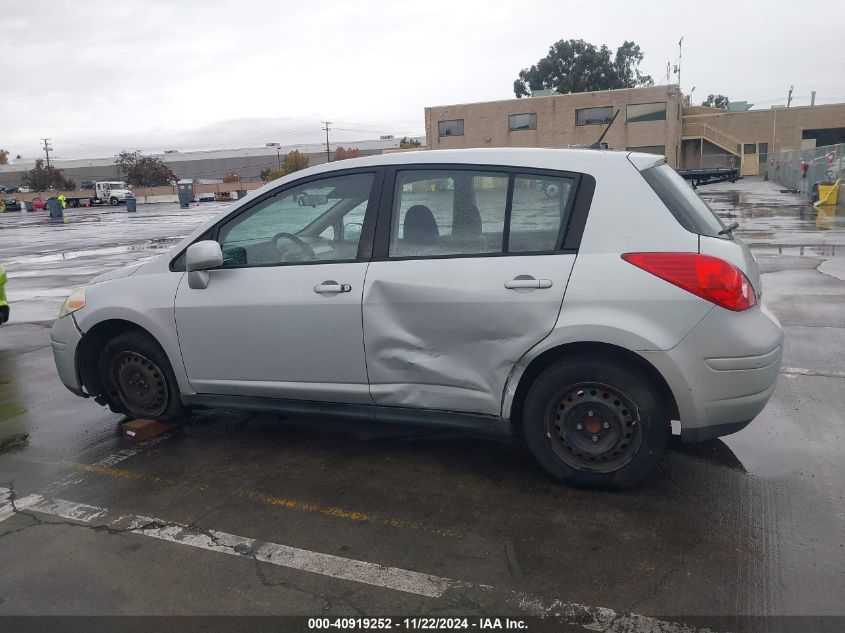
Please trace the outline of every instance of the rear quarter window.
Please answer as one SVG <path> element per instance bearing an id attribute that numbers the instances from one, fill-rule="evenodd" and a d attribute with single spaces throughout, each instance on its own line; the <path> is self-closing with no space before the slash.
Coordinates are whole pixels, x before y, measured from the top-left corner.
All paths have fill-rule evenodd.
<path id="1" fill-rule="evenodd" d="M 687 230 L 703 236 L 731 239 L 730 233 L 723 235 L 719 234 L 725 227 L 713 211 L 696 193 L 675 170 L 666 164 L 648 168 L 641 172 L 643 177 L 679 223 Z"/>

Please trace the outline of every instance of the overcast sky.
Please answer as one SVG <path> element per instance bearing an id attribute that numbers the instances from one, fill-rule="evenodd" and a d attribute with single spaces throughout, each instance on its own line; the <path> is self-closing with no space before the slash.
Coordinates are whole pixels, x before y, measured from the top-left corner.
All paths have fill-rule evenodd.
<path id="1" fill-rule="evenodd" d="M 810 91 L 817 90 L 817 103 L 845 102 L 845 49 L 840 38 L 845 24 L 845 3 L 773 0 L 718 2 L 705 12 L 702 4 L 677 1 L 555 0 L 343 1 L 93 0 L 1 0 L 0 5 L 0 147 L 30 158 L 39 152 L 39 137 L 51 137 L 56 157 L 108 156 L 123 148 L 151 151 L 260 145 L 266 142 L 298 143 L 322 140 L 321 119 L 334 121 L 333 140 L 424 133 L 424 106 L 512 98 L 512 84 L 520 69 L 538 61 L 558 39 L 579 38 L 614 49 L 626 39 L 638 42 L 646 56 L 642 69 L 660 83 L 666 83 L 666 63 L 678 59 L 678 39 L 684 35 L 681 84 L 685 93 L 693 86 L 695 103 L 713 92 L 767 107 L 785 102 L 790 83 L 795 85 L 793 105 L 809 105 Z"/>

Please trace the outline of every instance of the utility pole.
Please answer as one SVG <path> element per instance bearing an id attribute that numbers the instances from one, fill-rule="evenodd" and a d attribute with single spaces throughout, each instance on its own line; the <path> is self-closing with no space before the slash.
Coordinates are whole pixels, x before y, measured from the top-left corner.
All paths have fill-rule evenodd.
<path id="1" fill-rule="evenodd" d="M 811 92 L 811 104 L 809 105 L 813 106 L 815 105 L 816 95 L 816 91 L 814 90 L 812 91 Z"/>
<path id="2" fill-rule="evenodd" d="M 281 171 L 281 165 L 280 150 L 280 146 L 277 146 L 277 152 L 278 166 L 278 170 Z"/>
<path id="3" fill-rule="evenodd" d="M 326 126 L 322 128 L 326 133 L 326 152 L 327 162 L 331 161 L 330 155 L 329 134 L 330 126 L 332 122 L 330 121 L 320 121 Z"/>
<path id="4" fill-rule="evenodd" d="M 49 138 L 43 138 L 41 139 L 44 143 L 43 147 L 46 155 L 47 167 L 50 168 L 50 162 L 49 153 L 53 148 L 48 144 L 51 139 Z"/>
<path id="5" fill-rule="evenodd" d="M 789 108 L 792 100 L 792 96 L 794 88 L 794 85 L 791 85 L 788 94 L 787 108 Z"/>

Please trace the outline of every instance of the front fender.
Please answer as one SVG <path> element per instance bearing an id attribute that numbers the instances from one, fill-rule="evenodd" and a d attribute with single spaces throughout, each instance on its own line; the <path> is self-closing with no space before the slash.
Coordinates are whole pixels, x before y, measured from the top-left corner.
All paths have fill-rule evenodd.
<path id="1" fill-rule="evenodd" d="M 86 307 L 74 313 L 77 324 L 84 334 L 96 325 L 105 321 L 117 319 L 134 323 L 149 332 L 162 347 L 170 362 L 182 394 L 195 393 L 189 383 L 180 352 L 175 321 L 175 294 L 184 273 L 166 271 L 141 274 L 101 282 L 88 287 L 86 291 Z"/>

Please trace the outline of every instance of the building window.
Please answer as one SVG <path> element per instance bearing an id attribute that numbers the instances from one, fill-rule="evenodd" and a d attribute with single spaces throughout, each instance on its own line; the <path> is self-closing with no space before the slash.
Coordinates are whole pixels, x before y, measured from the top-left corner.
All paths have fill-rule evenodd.
<path id="1" fill-rule="evenodd" d="M 666 120 L 666 102 L 658 102 L 658 103 L 636 104 L 628 105 L 626 111 L 626 119 L 629 123 L 634 122 Z"/>
<path id="2" fill-rule="evenodd" d="M 757 148 L 756 144 L 744 144 L 743 147 L 743 153 L 747 155 L 757 154 Z"/>
<path id="3" fill-rule="evenodd" d="M 536 130 L 536 113 L 526 113 L 524 114 L 517 114 L 509 115 L 509 131 L 530 130 Z"/>
<path id="4" fill-rule="evenodd" d="M 580 109 L 576 109 L 576 126 L 604 124 L 610 123 L 613 118 L 613 110 L 611 105 L 604 107 L 597 107 Z"/>
<path id="5" fill-rule="evenodd" d="M 457 119 L 455 120 L 443 120 L 438 123 L 440 137 L 449 136 L 464 136 L 464 119 Z"/>
<path id="6" fill-rule="evenodd" d="M 759 143 L 758 146 L 759 163 L 766 163 L 767 161 L 768 143 Z"/>
<path id="7" fill-rule="evenodd" d="M 660 155 L 665 157 L 665 146 L 634 146 L 632 147 L 626 147 L 627 151 L 646 153 Z"/>

